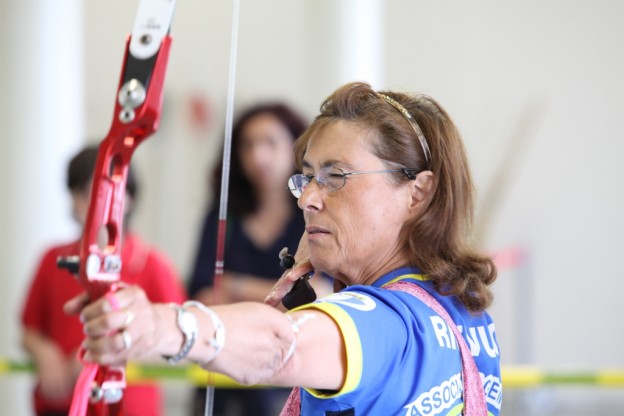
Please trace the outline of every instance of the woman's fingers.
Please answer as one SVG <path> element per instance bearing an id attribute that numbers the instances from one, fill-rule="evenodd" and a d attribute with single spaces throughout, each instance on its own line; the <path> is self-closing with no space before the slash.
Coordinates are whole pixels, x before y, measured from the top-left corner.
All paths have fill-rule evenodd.
<path id="1" fill-rule="evenodd" d="M 81 314 L 81 318 L 84 323 L 103 315 L 116 311 L 126 309 L 132 306 L 146 303 L 147 298 L 142 290 L 136 286 L 130 286 L 114 293 L 110 293 L 102 297 L 83 308 Z"/>
<path id="2" fill-rule="evenodd" d="M 120 365 L 125 363 L 128 358 L 128 350 L 125 349 L 126 342 L 122 333 L 117 333 L 110 336 L 98 338 L 87 338 L 82 345 L 86 352 L 83 359 L 88 362 L 96 362 L 105 365 Z"/>
<path id="3" fill-rule="evenodd" d="M 274 286 L 269 294 L 265 299 L 264 302 L 270 306 L 277 307 L 286 294 L 291 290 L 297 280 L 302 276 L 313 270 L 311 263 L 307 260 L 303 262 L 295 264 L 292 268 L 285 272 Z"/>
<path id="4" fill-rule="evenodd" d="M 84 332 L 88 337 L 95 338 L 104 336 L 111 333 L 112 331 L 116 331 L 126 329 L 134 319 L 134 312 L 124 308 L 123 310 L 115 311 L 87 319 L 84 324 Z"/>
<path id="5" fill-rule="evenodd" d="M 82 293 L 66 302 L 63 307 L 65 313 L 69 315 L 75 315 L 79 314 L 84 307 L 89 303 L 89 298 L 86 293 Z"/>
<path id="6" fill-rule="evenodd" d="M 83 328 L 86 338 L 82 345 L 86 352 L 84 360 L 107 365 L 124 363 L 129 357 L 143 355 L 142 351 L 152 349 L 154 342 L 154 335 L 149 333 L 155 329 L 155 317 L 153 311 L 153 306 L 148 300 L 143 290 L 135 286 L 128 286 L 114 293 L 110 293 L 84 307 L 86 297 L 82 296 L 73 299 L 65 305 L 65 311 L 75 313 L 79 312 L 81 319 L 84 324 Z"/>
<path id="7" fill-rule="evenodd" d="M 307 239 L 307 233 L 304 232 L 300 240 L 299 245 L 295 254 L 295 258 L 296 264 L 290 269 L 285 272 L 271 290 L 264 301 L 267 304 L 274 307 L 279 307 L 282 300 L 290 291 L 298 279 L 309 272 L 313 270 L 313 268 L 309 260 L 309 249 Z"/>
<path id="8" fill-rule="evenodd" d="M 129 359 L 139 359 L 156 357 L 160 355 L 155 349 L 158 341 L 158 317 L 154 309 L 158 307 L 167 310 L 171 309 L 165 305 L 154 305 L 135 312 L 129 325 L 124 324 L 124 311 L 108 314 L 115 316 L 111 318 L 111 326 L 118 328 L 100 336 L 89 334 L 81 346 L 87 351 L 84 360 L 108 365 L 115 364 L 122 364 Z M 102 327 L 89 327 L 86 332 L 99 331 Z"/>

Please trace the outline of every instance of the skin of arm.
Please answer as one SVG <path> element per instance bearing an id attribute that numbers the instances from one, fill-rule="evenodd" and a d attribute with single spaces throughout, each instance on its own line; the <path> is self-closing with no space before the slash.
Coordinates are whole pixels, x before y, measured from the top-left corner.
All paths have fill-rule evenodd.
<path id="1" fill-rule="evenodd" d="M 290 314 L 294 321 L 304 314 L 312 314 L 295 334 L 292 323 L 285 314 L 270 306 L 255 302 L 216 306 L 212 308 L 224 323 L 226 336 L 224 348 L 215 360 L 206 365 L 206 369 L 228 375 L 239 383 L 248 385 L 261 383 L 283 386 L 301 386 L 315 389 L 338 390 L 343 385 L 346 373 L 346 359 L 345 348 L 340 331 L 335 321 L 323 312 L 315 310 L 298 311 Z M 115 293 L 121 309 L 114 312 L 105 298 L 83 307 L 86 301 L 84 296 L 75 298 L 67 303 L 65 309 L 69 313 L 80 313 L 87 336 L 84 346 L 88 351 L 84 359 L 103 364 L 121 364 L 130 359 L 138 359 L 177 354 L 183 342 L 183 336 L 176 323 L 176 312 L 166 304 L 150 304 L 142 290 L 137 287 L 129 287 Z M 201 362 L 215 351 L 208 341 L 214 337 L 214 328 L 211 318 L 204 312 L 191 306 L 188 310 L 197 318 L 199 330 L 198 338 L 188 356 L 191 361 Z M 122 336 L 118 333 L 129 311 L 135 315 L 131 325 L 126 328 L 133 340 L 131 349 L 125 352 Z M 296 344 L 294 353 L 287 359 L 294 340 Z"/>
<path id="2" fill-rule="evenodd" d="M 258 303 L 243 303 L 214 309 L 223 321 L 227 331 L 226 346 L 217 359 L 205 368 L 223 373 L 243 384 L 256 384 L 261 383 L 282 386 L 302 386 L 319 389 L 337 390 L 342 386 L 344 379 L 345 363 L 344 348 L 340 332 L 334 321 L 327 315 L 319 311 L 290 313 L 292 320 L 296 321 L 305 313 L 310 314 L 296 335 L 290 322 L 282 312 Z M 213 351 L 207 341 L 213 334 L 209 331 L 204 331 L 196 351 L 190 351 L 199 360 Z M 201 321 L 200 328 L 212 327 L 212 321 L 200 311 L 194 312 Z M 294 353 L 287 359 L 293 341 L 296 342 Z"/>
<path id="3" fill-rule="evenodd" d="M 51 400 L 61 400 L 70 396 L 72 392 L 75 381 L 80 371 L 81 367 L 77 360 L 70 357 L 65 356 L 59 346 L 39 331 L 31 328 L 24 328 L 22 335 L 22 345 L 31 356 L 35 363 L 37 370 L 37 376 L 41 392 L 45 397 Z"/>

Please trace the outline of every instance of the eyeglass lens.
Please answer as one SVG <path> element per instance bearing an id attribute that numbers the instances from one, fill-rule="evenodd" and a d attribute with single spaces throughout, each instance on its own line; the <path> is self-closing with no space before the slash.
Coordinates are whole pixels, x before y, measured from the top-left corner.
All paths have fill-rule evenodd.
<path id="1" fill-rule="evenodd" d="M 315 176 L 310 175 L 296 174 L 290 177 L 288 183 L 289 189 L 297 199 L 301 196 L 313 178 L 315 179 L 319 185 L 325 187 L 330 191 L 334 191 L 344 187 L 346 174 L 341 169 L 333 167 L 322 168 Z"/>

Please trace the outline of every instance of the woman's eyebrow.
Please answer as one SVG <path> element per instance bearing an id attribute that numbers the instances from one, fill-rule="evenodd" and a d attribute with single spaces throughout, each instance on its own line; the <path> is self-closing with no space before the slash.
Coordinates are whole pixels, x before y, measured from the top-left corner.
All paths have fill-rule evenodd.
<path id="1" fill-rule="evenodd" d="M 345 163 L 339 160 L 335 159 L 331 159 L 324 161 L 321 166 L 323 167 L 322 168 L 328 167 L 332 167 L 338 165 L 345 165 Z"/>
<path id="2" fill-rule="evenodd" d="M 337 166 L 349 166 L 348 164 L 340 160 L 336 159 L 330 159 L 325 161 L 321 164 L 321 168 Z M 304 159 L 302 162 L 302 167 L 305 168 L 312 168 L 312 164 L 306 160 Z"/>

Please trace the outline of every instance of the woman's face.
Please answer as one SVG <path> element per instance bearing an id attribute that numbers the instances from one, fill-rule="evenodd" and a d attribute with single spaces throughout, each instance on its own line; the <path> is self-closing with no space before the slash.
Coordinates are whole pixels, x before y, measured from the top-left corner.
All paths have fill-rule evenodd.
<path id="1" fill-rule="evenodd" d="M 394 183 L 390 177 L 394 173 L 374 173 L 348 176 L 344 187 L 331 192 L 313 180 L 307 187 L 299 199 L 299 206 L 304 212 L 311 262 L 317 271 L 324 271 L 347 284 L 369 284 L 385 273 L 406 264 L 407 260 L 403 246 L 399 240 L 400 230 L 410 214 L 411 195 L 409 189 L 409 182 Z M 344 173 L 362 171 L 387 170 L 387 166 L 371 152 L 376 132 L 366 129 L 353 122 L 338 121 L 326 126 L 309 140 L 303 161 L 303 175 L 314 175 L 322 168 L 329 166 L 340 168 Z"/>
<path id="2" fill-rule="evenodd" d="M 292 147 L 294 139 L 288 129 L 282 124 L 278 118 L 268 113 L 262 113 L 248 120 L 242 130 L 239 152 L 239 156 L 244 173 L 254 186 L 260 190 L 285 189 L 287 181 L 294 168 L 294 163 Z"/>

